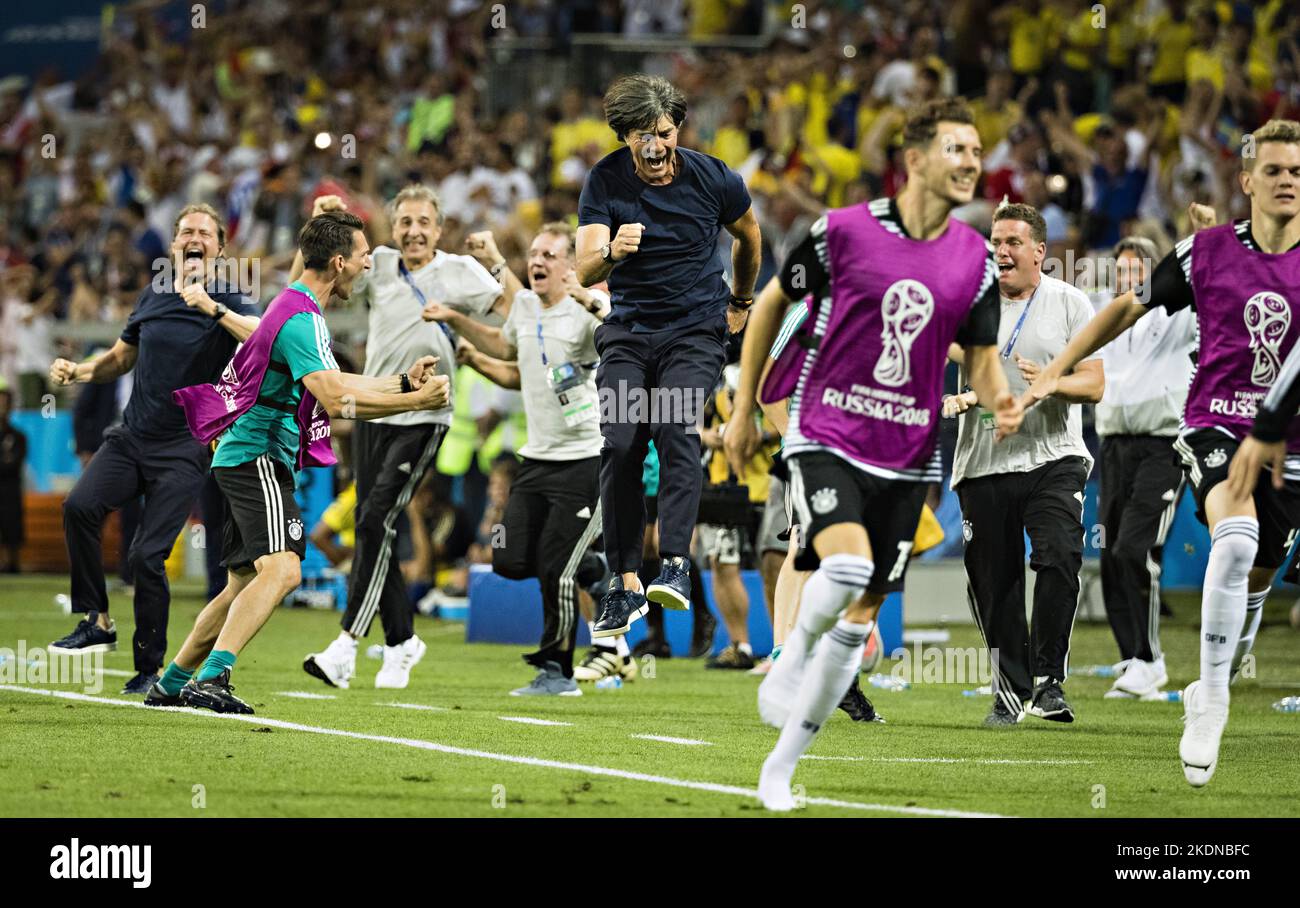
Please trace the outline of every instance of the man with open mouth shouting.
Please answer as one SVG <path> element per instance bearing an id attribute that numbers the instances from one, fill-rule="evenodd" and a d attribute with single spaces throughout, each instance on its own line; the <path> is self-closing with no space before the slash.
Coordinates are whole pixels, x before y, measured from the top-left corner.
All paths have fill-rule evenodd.
<path id="1" fill-rule="evenodd" d="M 147 693 L 165 656 L 170 593 L 163 563 L 183 527 L 207 475 L 211 454 L 191 436 L 182 409 L 171 400 L 173 389 L 217 380 L 238 346 L 259 324 L 253 300 L 208 283 L 225 241 L 225 229 L 217 212 L 204 203 L 185 206 L 176 220 L 170 258 L 140 295 L 121 337 L 107 353 L 80 364 L 56 358 L 49 371 L 55 385 L 109 382 L 134 369 L 134 385 L 120 424 L 106 431 L 104 441 L 63 504 L 65 534 L 70 558 L 72 609 L 88 614 L 69 635 L 50 645 L 50 651 L 79 654 L 116 649 L 117 633 L 110 614 L 101 554 L 101 530 L 108 515 L 143 494 L 145 501 L 141 522 L 128 550 L 135 577 L 133 654 L 137 675 L 126 684 L 124 693 Z"/>
<path id="2" fill-rule="evenodd" d="M 760 232 L 743 179 L 717 158 L 677 146 L 686 111 L 686 97 L 665 79 L 637 74 L 616 80 L 604 98 L 606 121 L 625 145 L 593 166 L 580 195 L 576 274 L 584 287 L 608 280 L 613 310 L 595 333 L 602 436 L 600 479 L 606 557 L 615 576 L 598 609 L 592 635 L 597 639 L 620 635 L 647 610 L 647 598 L 673 610 L 689 608 L 691 583 L 687 558 L 701 495 L 700 438 L 696 427 L 705 398 L 717 383 L 724 362 L 727 334 L 742 330 L 760 265 Z M 659 534 L 663 572 L 643 592 L 638 578 L 646 516 L 641 486 L 642 467 L 652 436 L 660 457 Z M 731 286 L 727 286 L 717 242 L 724 227 L 733 237 Z"/>

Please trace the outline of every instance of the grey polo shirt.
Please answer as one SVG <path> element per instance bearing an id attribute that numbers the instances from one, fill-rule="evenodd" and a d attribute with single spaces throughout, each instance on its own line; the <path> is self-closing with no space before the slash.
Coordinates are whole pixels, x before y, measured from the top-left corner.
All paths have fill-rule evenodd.
<path id="1" fill-rule="evenodd" d="M 953 487 L 964 479 L 1003 473 L 1027 472 L 1068 456 L 1082 456 L 1090 473 L 1093 461 L 1082 438 L 1082 406 L 1048 397 L 1028 410 L 1018 433 L 995 444 L 992 416 L 980 407 L 972 407 L 961 415 L 952 476 Z M 1033 300 L 1011 301 L 1002 296 L 998 353 L 1012 393 L 1020 397 L 1028 388 L 1017 367 L 1016 355 L 1046 366 L 1091 319 L 1094 311 L 1084 292 L 1061 280 L 1044 275 Z M 1017 323 L 1029 305 L 1022 328 L 1007 356 L 1008 348 Z M 969 378 L 964 367 L 961 371 L 961 386 L 965 387 Z"/>
<path id="2" fill-rule="evenodd" d="M 516 348 L 527 427 L 527 442 L 518 453 L 527 458 L 550 461 L 569 461 L 599 456 L 602 444 L 595 370 L 597 357 L 593 334 L 601 322 L 568 295 L 549 308 L 543 306 L 541 298 L 531 290 L 522 290 L 516 295 L 508 317 L 501 329 L 504 341 Z M 546 375 L 553 370 L 564 368 L 567 363 L 575 367 L 574 386 L 558 395 Z M 608 297 L 596 289 L 590 293 L 601 298 L 601 308 L 608 309 Z"/>
<path id="3" fill-rule="evenodd" d="M 399 270 L 401 256 L 397 249 L 381 246 L 372 250 L 372 269 L 354 284 L 352 300 L 368 307 L 369 313 L 364 375 L 377 377 L 399 374 L 422 356 L 433 355 L 440 358 L 435 373 L 453 378 L 456 367 L 454 346 L 438 322 L 424 322 L 422 315 L 423 303 Z M 472 316 L 484 316 L 502 292 L 501 284 L 473 257 L 450 254 L 437 250 L 431 262 L 409 274 L 428 302 L 436 301 Z M 372 420 L 387 425 L 451 424 L 453 409 L 450 405 L 440 410 L 407 412 Z"/>

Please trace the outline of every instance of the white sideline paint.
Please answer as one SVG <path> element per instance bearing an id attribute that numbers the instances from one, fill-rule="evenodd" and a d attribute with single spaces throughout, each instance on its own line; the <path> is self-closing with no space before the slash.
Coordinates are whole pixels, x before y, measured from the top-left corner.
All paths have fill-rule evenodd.
<path id="1" fill-rule="evenodd" d="M 296 731 L 404 746 L 447 754 L 521 765 L 561 770 L 735 796 L 756 801 L 757 790 L 722 784 L 673 778 L 617 769 L 475 750 L 415 739 L 400 738 L 306 725 L 253 715 L 223 714 L 183 707 L 145 707 L 143 702 L 92 696 L 73 692 L 30 688 L 13 685 L 0 685 L 0 690 L 112 706 L 145 709 L 155 712 L 168 712 L 195 718 L 211 718 L 248 723 Z M 936 817 L 981 818 L 1005 818 L 1000 814 L 856 802 L 825 798 L 806 798 L 806 804 L 852 810 Z"/>
<path id="2" fill-rule="evenodd" d="M 101 673 L 107 676 L 124 677 L 134 677 L 137 673 L 132 671 L 117 669 L 111 669 L 106 668 L 101 669 Z"/>
<path id="3" fill-rule="evenodd" d="M 385 704 L 378 704 L 384 706 L 414 710 L 433 711 L 437 712 L 448 711 L 445 707 L 421 704 L 393 702 Z"/>
<path id="4" fill-rule="evenodd" d="M 822 756 L 805 754 L 800 759 L 807 760 L 861 762 L 869 760 L 875 763 L 923 763 L 956 764 L 966 763 L 982 765 L 1091 765 L 1094 761 L 1082 760 L 1025 760 L 1003 759 L 950 758 L 867 757 L 857 756 Z"/>
<path id="5" fill-rule="evenodd" d="M 273 693 L 278 696 L 308 700 L 332 700 L 337 699 L 336 695 L 323 694 L 301 691 L 281 691 Z"/>
<path id="6" fill-rule="evenodd" d="M 635 734 L 629 736 L 632 738 L 689 746 L 711 746 L 711 742 L 693 739 L 664 736 L 645 734 Z"/>
<path id="7" fill-rule="evenodd" d="M 534 718 L 532 717 L 510 716 L 497 716 L 498 719 L 505 721 L 542 726 L 571 726 L 572 723 Z"/>

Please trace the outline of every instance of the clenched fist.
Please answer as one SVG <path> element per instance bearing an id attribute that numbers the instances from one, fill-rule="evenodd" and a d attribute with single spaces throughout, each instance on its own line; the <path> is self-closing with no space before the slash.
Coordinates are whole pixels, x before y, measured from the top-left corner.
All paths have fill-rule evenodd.
<path id="1" fill-rule="evenodd" d="M 346 205 L 340 197 L 336 195 L 324 195 L 317 198 L 313 204 L 312 217 L 316 217 L 330 211 L 347 211 Z"/>
<path id="2" fill-rule="evenodd" d="M 639 223 L 622 224 L 611 242 L 611 253 L 610 258 L 615 261 L 622 261 L 629 255 L 638 251 L 645 226 Z"/>

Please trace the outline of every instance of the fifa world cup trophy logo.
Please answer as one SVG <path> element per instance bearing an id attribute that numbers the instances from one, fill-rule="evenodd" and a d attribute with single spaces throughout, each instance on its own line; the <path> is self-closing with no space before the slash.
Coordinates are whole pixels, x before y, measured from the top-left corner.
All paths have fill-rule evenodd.
<path id="1" fill-rule="evenodd" d="M 883 327 L 882 334 L 883 350 L 873 372 L 875 380 L 887 386 L 897 387 L 910 381 L 910 351 L 917 337 L 932 318 L 934 310 L 934 299 L 928 288 L 917 280 L 904 279 L 896 282 L 887 289 L 882 302 Z"/>
<path id="2" fill-rule="evenodd" d="M 1281 364 L 1279 348 L 1288 331 L 1291 319 L 1290 307 L 1284 297 L 1272 292 L 1265 291 L 1254 294 L 1245 304 L 1244 319 L 1249 335 L 1249 347 L 1254 353 L 1251 381 L 1258 386 L 1270 387 L 1278 376 Z"/>

